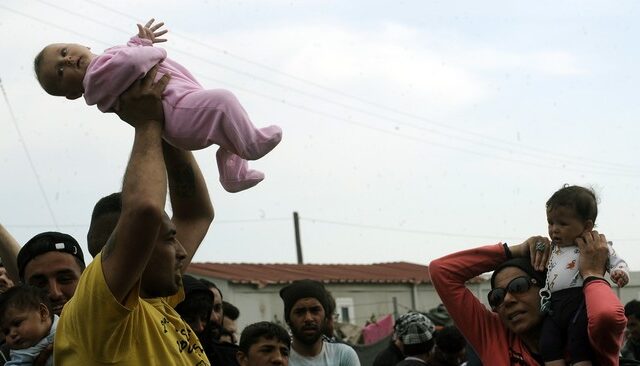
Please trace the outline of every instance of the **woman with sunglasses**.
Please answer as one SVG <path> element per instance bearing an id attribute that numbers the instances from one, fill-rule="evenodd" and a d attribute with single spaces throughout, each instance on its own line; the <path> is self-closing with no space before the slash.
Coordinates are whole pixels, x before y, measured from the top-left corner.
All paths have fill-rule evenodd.
<path id="1" fill-rule="evenodd" d="M 511 246 L 503 244 L 485 246 L 452 254 L 430 262 L 429 269 L 432 283 L 457 326 L 485 365 L 536 365 L 543 364 L 540 354 L 539 341 L 543 318 L 540 308 L 539 290 L 544 284 L 545 276 L 544 271 L 550 252 L 550 240 L 536 235 L 519 244 Z M 589 339 L 597 358 L 598 365 L 618 365 L 618 356 L 622 337 L 626 324 L 623 307 L 603 276 L 609 252 L 606 237 L 594 230 L 575 240 L 580 249 L 579 270 L 584 279 L 583 288 L 587 310 Z M 487 309 L 473 293 L 465 287 L 465 282 L 488 271 L 494 271 L 491 280 L 492 289 L 488 298 L 492 309 Z M 544 251 L 535 248 L 540 241 L 546 245 Z"/>

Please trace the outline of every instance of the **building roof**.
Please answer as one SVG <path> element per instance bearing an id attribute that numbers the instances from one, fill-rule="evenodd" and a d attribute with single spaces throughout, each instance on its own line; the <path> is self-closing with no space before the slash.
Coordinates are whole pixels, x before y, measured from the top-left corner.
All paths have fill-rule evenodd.
<path id="1" fill-rule="evenodd" d="M 197 275 L 214 278 L 225 279 L 232 283 L 239 284 L 253 284 L 261 287 L 277 284 L 288 284 L 295 280 L 310 279 L 332 284 L 349 283 L 385 283 L 392 284 L 405 283 L 412 284 L 431 283 L 427 266 L 405 262 L 393 262 L 389 263 L 363 264 L 261 264 L 239 263 L 191 263 L 186 272 Z"/>

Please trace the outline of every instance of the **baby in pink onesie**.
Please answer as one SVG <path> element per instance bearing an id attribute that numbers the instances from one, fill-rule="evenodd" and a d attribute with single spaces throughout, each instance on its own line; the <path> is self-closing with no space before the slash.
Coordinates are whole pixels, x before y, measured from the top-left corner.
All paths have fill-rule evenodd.
<path id="1" fill-rule="evenodd" d="M 274 125 L 262 128 L 256 128 L 239 102 L 231 92 L 222 89 L 205 90 L 185 67 L 166 57 L 166 50 L 151 45 L 167 40 L 160 37 L 168 31 L 160 29 L 165 23 L 154 24 L 153 18 L 144 26 L 138 24 L 139 33 L 124 46 L 116 46 L 108 49 L 101 55 L 92 54 L 88 47 L 75 44 L 52 44 L 45 47 L 35 58 L 34 67 L 38 80 L 45 91 L 51 95 L 64 96 L 68 99 L 76 99 L 84 95 L 85 101 L 90 105 L 96 104 L 102 112 L 118 112 L 118 97 L 136 80 L 142 77 L 158 63 L 158 78 L 167 73 L 171 75 L 171 79 L 163 94 L 163 105 L 165 121 L 163 138 L 169 143 L 184 150 L 197 150 L 216 144 L 220 146 L 216 155 L 221 184 L 228 192 L 238 192 L 254 186 L 264 179 L 264 173 L 248 168 L 248 160 L 256 160 L 267 154 L 281 141 L 282 129 Z"/>

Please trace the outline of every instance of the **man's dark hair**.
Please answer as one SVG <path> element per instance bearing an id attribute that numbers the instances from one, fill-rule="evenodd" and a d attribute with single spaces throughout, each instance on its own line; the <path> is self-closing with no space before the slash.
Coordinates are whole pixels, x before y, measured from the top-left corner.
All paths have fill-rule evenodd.
<path id="1" fill-rule="evenodd" d="M 595 225 L 596 218 L 598 213 L 596 196 L 593 190 L 578 186 L 570 186 L 566 185 L 564 186 L 553 194 L 546 203 L 546 208 L 548 212 L 558 207 L 566 207 L 574 210 L 578 216 L 580 218 L 584 221 L 591 220 Z"/>
<path id="2" fill-rule="evenodd" d="M 18 285 L 10 288 L 5 292 L 0 295 L 0 319 L 4 322 L 5 314 L 9 309 L 28 310 L 32 310 L 36 311 L 40 309 L 41 304 L 45 305 L 49 311 L 50 316 L 53 321 L 54 315 L 51 304 L 46 291 L 36 287 L 28 285 Z"/>
<path id="3" fill-rule="evenodd" d="M 229 302 L 223 301 L 222 304 L 223 312 L 223 316 L 230 319 L 234 321 L 238 319 L 240 315 L 240 312 L 238 308 Z"/>
<path id="4" fill-rule="evenodd" d="M 637 319 L 640 320 L 640 301 L 636 300 L 630 300 L 624 307 L 625 315 L 628 319 L 629 316 L 633 316 Z"/>
<path id="5" fill-rule="evenodd" d="M 261 321 L 247 326 L 242 332 L 239 343 L 239 350 L 246 354 L 248 354 L 250 347 L 258 342 L 260 338 L 264 338 L 270 340 L 276 339 L 284 344 L 290 349 L 291 339 L 287 331 L 279 325 L 266 321 Z"/>
<path id="6" fill-rule="evenodd" d="M 120 214 L 122 210 L 122 195 L 120 191 L 101 198 L 95 205 L 92 213 L 90 226 L 87 235 L 87 242 L 90 254 L 94 257 L 101 251 L 115 228 Z M 99 229 L 95 226 L 98 219 L 111 214 L 115 215 L 112 222 L 106 223 L 104 221 Z"/>
<path id="7" fill-rule="evenodd" d="M 438 349 L 447 354 L 455 354 L 461 352 L 465 348 L 467 343 L 466 340 L 460 332 L 455 326 L 447 326 L 436 332 L 435 343 Z"/>
<path id="8" fill-rule="evenodd" d="M 223 295 L 221 290 L 217 287 L 215 283 L 206 279 L 202 278 L 199 279 L 199 280 L 210 289 L 213 288 L 215 288 L 219 293 L 221 298 L 221 302 L 223 299 Z"/>

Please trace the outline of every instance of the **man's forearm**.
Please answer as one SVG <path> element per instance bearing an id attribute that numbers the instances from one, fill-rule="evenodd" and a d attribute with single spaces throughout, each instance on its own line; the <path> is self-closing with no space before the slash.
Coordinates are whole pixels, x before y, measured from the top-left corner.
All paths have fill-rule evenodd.
<path id="1" fill-rule="evenodd" d="M 190 151 L 185 151 L 174 147 L 163 141 L 163 149 L 168 177 L 169 185 L 169 192 L 174 216 L 182 218 L 201 217 L 208 217 L 213 218 L 214 213 L 213 208 L 204 177 L 193 155 Z"/>
<path id="2" fill-rule="evenodd" d="M 174 147 L 163 141 L 163 150 L 168 174 L 170 198 L 173 211 L 172 219 L 177 229 L 177 235 L 185 250 L 187 256 L 183 270 L 187 267 L 205 236 L 214 217 L 214 210 L 203 175 L 192 153 Z"/>
<path id="3" fill-rule="evenodd" d="M 161 146 L 161 137 L 162 127 L 159 123 L 150 121 L 136 128 L 134 142 L 129 162 L 127 166 L 123 181 L 122 196 L 123 211 L 141 203 L 148 204 L 156 204 L 163 209 L 166 196 L 166 177 L 164 161 Z"/>

